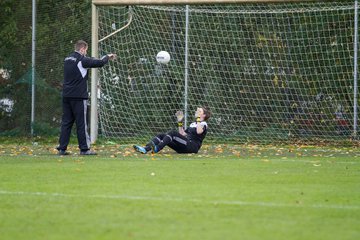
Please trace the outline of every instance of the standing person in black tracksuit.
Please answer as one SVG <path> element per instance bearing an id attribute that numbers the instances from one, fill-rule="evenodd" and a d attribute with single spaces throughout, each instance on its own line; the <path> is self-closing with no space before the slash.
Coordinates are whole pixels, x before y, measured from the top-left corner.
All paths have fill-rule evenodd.
<path id="1" fill-rule="evenodd" d="M 184 129 L 183 124 L 184 119 L 184 115 L 182 111 L 177 111 L 175 115 L 176 115 L 178 123 L 178 131 L 173 130 L 166 133 L 162 133 L 155 136 L 147 145 L 143 147 L 138 145 L 133 146 L 136 151 L 145 154 L 151 151 L 153 153 L 158 153 L 166 146 L 170 147 L 178 153 L 198 153 L 199 150 L 206 135 L 208 127 L 206 120 L 210 118 L 211 114 L 210 110 L 204 107 L 200 107 L 196 109 L 195 115 L 196 121 L 190 124 L 188 128 Z"/>
<path id="2" fill-rule="evenodd" d="M 88 47 L 88 44 L 84 41 L 80 40 L 75 43 L 75 51 L 65 58 L 64 63 L 64 77 L 62 97 L 63 112 L 62 119 L 61 132 L 59 140 L 59 145 L 57 148 L 59 155 L 66 155 L 70 154 L 66 151 L 69 143 L 71 131 L 74 122 L 76 123 L 77 131 L 77 135 L 80 152 L 81 155 L 96 155 L 96 153 L 90 150 L 90 139 L 87 130 L 87 119 L 88 89 L 87 85 L 88 75 L 88 68 L 98 68 L 104 66 L 110 60 L 114 60 L 117 56 L 114 54 L 108 54 L 99 59 L 91 58 L 86 56 Z"/>

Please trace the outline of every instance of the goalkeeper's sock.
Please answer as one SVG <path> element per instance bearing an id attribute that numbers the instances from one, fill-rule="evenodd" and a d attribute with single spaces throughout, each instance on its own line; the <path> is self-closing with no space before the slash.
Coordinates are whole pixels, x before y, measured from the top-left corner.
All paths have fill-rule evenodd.
<path id="1" fill-rule="evenodd" d="M 147 144 L 146 144 L 145 148 L 147 151 L 151 151 L 152 150 L 154 145 L 158 145 L 161 141 L 161 139 L 157 136 L 155 137 Z"/>
<path id="2" fill-rule="evenodd" d="M 156 153 L 163 149 L 166 146 L 171 142 L 172 142 L 172 136 L 168 135 L 166 135 L 159 144 L 156 145 L 154 144 L 153 152 Z"/>
<path id="3" fill-rule="evenodd" d="M 151 144 L 151 149 L 152 153 L 158 153 L 160 150 L 158 146 L 153 142 L 149 143 Z"/>
<path id="4" fill-rule="evenodd" d="M 152 152 L 154 153 L 158 153 L 160 150 L 158 146 L 156 145 L 153 146 L 153 151 Z"/>
<path id="5" fill-rule="evenodd" d="M 147 152 L 151 151 L 152 147 L 152 145 L 150 144 L 148 144 L 144 147 Z"/>

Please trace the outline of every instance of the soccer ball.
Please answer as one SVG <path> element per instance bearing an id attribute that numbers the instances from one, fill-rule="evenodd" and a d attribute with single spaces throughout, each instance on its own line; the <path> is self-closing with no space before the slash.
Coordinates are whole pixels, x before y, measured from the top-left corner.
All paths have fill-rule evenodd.
<path id="1" fill-rule="evenodd" d="M 156 58 L 157 62 L 163 64 L 167 64 L 170 60 L 170 54 L 166 51 L 161 51 L 157 54 Z"/>

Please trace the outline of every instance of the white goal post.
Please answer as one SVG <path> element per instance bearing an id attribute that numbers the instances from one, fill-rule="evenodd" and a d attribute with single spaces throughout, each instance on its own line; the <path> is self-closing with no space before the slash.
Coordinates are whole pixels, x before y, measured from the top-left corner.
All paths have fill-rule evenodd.
<path id="1" fill-rule="evenodd" d="M 191 122 L 194 108 L 200 105 L 207 105 L 212 111 L 210 136 L 215 140 L 245 142 L 267 142 L 296 140 L 334 141 L 348 139 L 357 133 L 358 92 L 357 87 L 357 9 L 357 1 L 243 0 L 92 0 L 92 33 L 91 48 L 93 58 L 109 52 L 116 52 L 120 58 L 100 69 L 92 69 L 90 129 L 91 143 L 95 142 L 98 135 L 98 124 L 102 135 L 122 139 L 147 139 L 156 133 L 169 130 L 175 125 L 172 113 L 179 109 L 185 111 L 186 121 Z M 172 59 L 168 65 L 161 65 L 155 61 L 156 53 L 164 49 L 170 53 Z"/>

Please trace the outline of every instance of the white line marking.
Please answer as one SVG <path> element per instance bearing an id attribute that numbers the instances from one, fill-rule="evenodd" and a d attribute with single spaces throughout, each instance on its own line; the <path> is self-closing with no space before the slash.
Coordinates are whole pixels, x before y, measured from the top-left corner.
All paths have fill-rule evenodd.
<path id="1" fill-rule="evenodd" d="M 19 191 L 15 192 L 3 190 L 0 190 L 0 195 L 11 195 L 36 196 L 55 197 L 78 198 L 94 198 L 109 199 L 132 200 L 137 200 L 141 201 L 146 200 L 156 201 L 185 202 L 189 202 L 205 204 L 218 205 L 230 205 L 247 206 L 270 207 L 279 207 L 302 208 L 329 209 L 348 210 L 360 210 L 360 206 L 356 205 L 339 205 L 317 204 L 312 204 L 308 205 L 304 204 L 292 204 L 268 202 L 256 202 L 234 201 L 219 200 L 209 201 L 197 199 L 175 198 L 168 198 L 145 196 L 140 196 L 118 195 L 82 195 L 70 194 L 58 193 L 36 192 L 27 192 Z"/>

